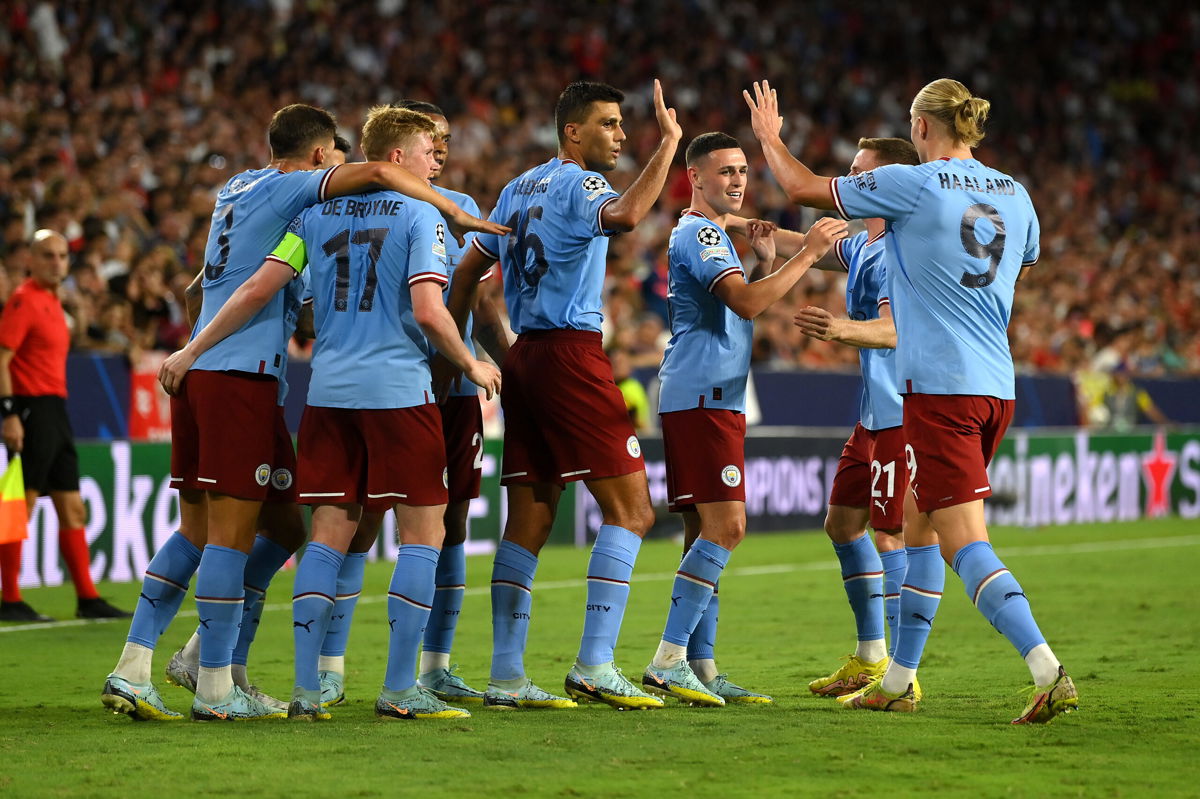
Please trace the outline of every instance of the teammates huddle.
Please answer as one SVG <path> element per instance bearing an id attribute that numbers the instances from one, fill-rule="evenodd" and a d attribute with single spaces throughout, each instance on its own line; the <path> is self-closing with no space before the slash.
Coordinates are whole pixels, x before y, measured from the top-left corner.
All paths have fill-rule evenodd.
<path id="1" fill-rule="evenodd" d="M 662 361 L 660 407 L 671 509 L 685 518 L 685 552 L 671 591 L 662 641 L 636 684 L 615 667 L 614 653 L 640 543 L 654 520 L 640 447 L 600 344 L 607 237 L 636 227 L 660 195 L 683 134 L 655 81 L 659 145 L 637 179 L 620 195 L 606 182 L 624 142 L 620 91 L 599 83 L 568 85 L 555 105 L 558 155 L 509 182 L 486 222 L 468 196 L 430 185 L 444 167 L 451 132 L 438 107 L 414 102 L 371 110 L 361 136 L 368 164 L 339 164 L 332 116 L 309 106 L 287 106 L 270 123 L 271 165 L 233 177 L 218 196 L 206 255 L 202 309 L 191 343 L 164 363 L 159 377 L 173 401 L 172 481 L 181 491 L 181 527 L 150 562 L 126 646 L 101 695 L 105 707 L 141 719 L 177 719 L 150 681 L 152 653 L 196 574 L 197 636 L 168 665 L 168 678 L 194 691 L 192 719 L 325 718 L 344 697 L 346 636 L 383 511 L 395 509 L 400 545 L 388 596 L 390 652 L 375 714 L 388 719 L 463 718 L 469 703 L 497 709 L 570 708 L 589 700 L 624 709 L 661 708 L 664 696 L 704 706 L 773 701 L 718 674 L 714 655 L 720 575 L 745 532 L 744 407 L 753 319 L 784 296 L 811 267 L 847 269 L 847 321 L 814 307 L 798 310 L 795 323 L 808 335 L 861 347 L 865 387 L 861 421 L 843 452 L 826 519 L 857 625 L 858 648 L 843 667 L 809 687 L 852 708 L 912 711 L 921 699 L 916 672 L 950 562 L 978 608 L 1027 660 L 1036 689 L 1016 723 L 1044 722 L 1077 706 L 1076 690 L 1039 632 L 1022 589 L 991 550 L 983 520 L 986 468 L 1013 414 L 1013 371 L 1005 334 L 1016 279 L 1038 255 L 1038 221 L 1023 186 L 971 158 L 989 105 L 944 78 L 923 88 L 912 104 L 912 140 L 863 139 L 848 178 L 819 178 L 786 152 L 775 93 L 765 82 L 746 94 L 752 125 L 771 169 L 793 202 L 866 220 L 867 231 L 847 239 L 846 223 L 824 217 L 804 235 L 738 216 L 747 183 L 747 159 L 736 140 L 722 132 L 698 135 L 685 150 L 692 200 L 671 236 L 668 254 L 672 337 Z M 534 576 L 566 482 L 584 481 L 604 516 L 587 566 L 587 599 L 580 647 L 560 697 L 533 684 L 524 663 Z M 462 547 L 468 500 L 478 494 L 482 432 L 475 386 L 500 395 L 505 421 L 502 480 L 509 513 L 492 572 L 493 656 L 486 690 L 474 690 L 448 666 L 466 576 Z M 295 689 L 288 702 L 275 700 L 248 682 L 245 665 L 268 582 L 304 539 L 295 502 L 312 506 L 312 537 L 295 577 Z M 287 341 L 310 305 L 315 338 L 312 378 L 295 454 L 281 419 Z M 515 339 L 511 346 L 490 301 L 498 274 Z M 747 276 L 730 236 L 743 236 L 758 259 L 755 274 Z M 483 344 L 503 373 L 475 358 L 471 337 Z"/>

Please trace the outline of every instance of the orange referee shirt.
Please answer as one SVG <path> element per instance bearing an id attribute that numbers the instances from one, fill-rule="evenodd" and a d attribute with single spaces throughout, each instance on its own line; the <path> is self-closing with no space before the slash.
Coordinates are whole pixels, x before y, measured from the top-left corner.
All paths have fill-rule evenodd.
<path id="1" fill-rule="evenodd" d="M 29 278 L 14 291 L 0 316 L 0 346 L 14 351 L 10 367 L 14 395 L 27 396 L 67 396 L 66 367 L 69 344 L 69 333 L 64 311 L 56 293 L 37 284 L 35 280 Z"/>

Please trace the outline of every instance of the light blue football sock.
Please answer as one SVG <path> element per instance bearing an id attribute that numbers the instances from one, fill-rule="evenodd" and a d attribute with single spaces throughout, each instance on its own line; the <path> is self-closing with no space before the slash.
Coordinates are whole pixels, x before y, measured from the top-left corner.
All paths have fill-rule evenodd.
<path id="1" fill-rule="evenodd" d="M 968 596 L 976 607 L 1000 633 L 1004 635 L 1023 657 L 1036 646 L 1046 643 L 1033 617 L 1029 603 L 1020 585 L 996 555 L 988 541 L 976 541 L 960 549 L 954 559 L 953 568 L 962 580 Z"/>
<path id="2" fill-rule="evenodd" d="M 531 590 L 538 563 L 538 557 L 516 543 L 506 539 L 501 542 L 494 559 L 491 583 L 493 646 L 490 674 L 491 682 L 524 678 L 523 654 L 526 646 L 532 601 Z"/>
<path id="3" fill-rule="evenodd" d="M 232 548 L 209 544 L 204 548 L 196 577 L 195 598 L 200 621 L 200 667 L 213 669 L 230 666 L 242 615 L 244 592 L 244 570 L 248 555 Z"/>
<path id="4" fill-rule="evenodd" d="M 423 651 L 450 654 L 465 592 L 466 566 L 464 543 L 444 547 L 441 551 L 435 575 L 435 595 L 423 643 Z"/>
<path id="5" fill-rule="evenodd" d="M 288 550 L 266 537 L 258 535 L 248 558 L 245 569 L 244 586 L 245 591 L 242 620 L 238 638 L 233 651 L 232 660 L 233 664 L 246 665 L 249 649 L 257 633 L 261 618 L 265 594 L 272 579 L 292 555 Z"/>
<path id="6" fill-rule="evenodd" d="M 587 573 L 587 597 L 584 627 L 578 657 L 579 663 L 589 667 L 613 662 L 615 648 L 629 594 L 629 582 L 642 539 L 632 532 L 618 526 L 605 524 L 600 527 L 589 561 Z"/>
<path id="7" fill-rule="evenodd" d="M 337 581 L 345 555 L 323 543 L 313 542 L 306 547 L 296 574 L 292 604 L 293 614 L 293 634 L 295 653 L 295 685 L 309 691 L 320 691 L 319 668 L 319 656 L 334 605 Z"/>
<path id="8" fill-rule="evenodd" d="M 335 602 L 331 612 L 330 620 L 320 652 L 321 656 L 334 657 L 344 656 L 347 648 L 352 619 L 363 585 L 367 553 L 347 553 L 337 577 Z"/>
<path id="9" fill-rule="evenodd" d="M 167 540 L 148 564 L 142 588 L 126 640 L 154 650 L 158 640 L 177 614 L 188 589 L 188 583 L 200 564 L 202 552 L 178 532 L 174 532 Z"/>
<path id="10" fill-rule="evenodd" d="M 384 685 L 386 691 L 405 691 L 416 684 L 417 654 L 428 619 L 435 591 L 435 575 L 439 554 L 438 547 L 410 544 L 400 545 L 388 595 L 388 609 L 390 630 L 388 656 Z"/>
<path id="11" fill-rule="evenodd" d="M 858 641 L 871 641 L 884 639 L 883 576 L 882 563 L 873 543 L 867 534 L 863 534 L 847 544 L 832 544 L 840 563 L 845 591 L 856 621 Z"/>
<path id="12" fill-rule="evenodd" d="M 940 553 L 940 546 L 906 547 L 907 568 L 901 588 L 898 609 L 899 616 L 894 658 L 897 664 L 913 670 L 918 668 L 941 599 L 945 581 L 945 566 Z"/>
<path id="13" fill-rule="evenodd" d="M 712 594 L 706 607 L 694 629 L 688 643 L 687 656 L 688 661 L 709 660 L 714 660 L 719 612 L 719 580 L 714 587 Z"/>
<path id="14" fill-rule="evenodd" d="M 902 548 L 896 550 L 881 552 L 880 557 L 884 572 L 884 612 L 889 635 L 889 645 L 888 652 L 889 656 L 894 655 L 898 632 L 900 589 L 904 579 L 907 567 L 907 558 L 906 549 Z"/>
<path id="15" fill-rule="evenodd" d="M 697 539 L 683 559 L 674 579 L 671 591 L 671 603 L 662 639 L 682 647 L 688 646 L 693 633 L 711 598 L 718 580 L 730 557 L 730 551 L 713 542 L 703 539 Z"/>

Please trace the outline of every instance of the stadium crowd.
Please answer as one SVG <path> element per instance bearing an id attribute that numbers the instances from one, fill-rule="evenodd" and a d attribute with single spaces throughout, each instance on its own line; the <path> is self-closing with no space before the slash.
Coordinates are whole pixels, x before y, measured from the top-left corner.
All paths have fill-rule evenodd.
<path id="1" fill-rule="evenodd" d="M 1028 186 L 1041 217 L 1043 257 L 1017 294 L 1010 334 L 1018 372 L 1064 372 L 1126 370 L 1139 375 L 1200 374 L 1200 166 L 1190 144 L 1200 132 L 1200 12 L 1187 3 L 1164 3 L 1156 16 L 1113 2 L 1078 15 L 1070 2 L 992 3 L 985 9 L 947 11 L 934 38 L 908 2 L 851 7 L 828 1 L 770 6 L 698 0 L 578 5 L 566 18 L 557 2 L 483 3 L 413 0 L 212 3 L 206 12 L 184 2 L 1 2 L 0 65 L 6 84 L 0 103 L 0 301 L 24 278 L 31 232 L 42 227 L 65 231 L 73 258 L 66 299 L 76 348 L 128 353 L 175 349 L 188 337 L 182 290 L 201 267 L 215 191 L 233 174 L 268 161 L 263 128 L 270 111 L 288 102 L 328 106 L 352 143 L 368 106 L 410 96 L 440 103 L 454 123 L 453 157 L 441 184 L 469 192 L 487 209 L 506 181 L 543 157 L 555 140 L 551 109 L 561 86 L 576 77 L 603 80 L 629 91 L 626 152 L 612 181 L 627 186 L 658 139 L 650 101 L 650 78 L 661 77 L 687 136 L 718 128 L 739 135 L 751 158 L 753 175 L 746 212 L 805 230 L 812 217 L 790 205 L 766 172 L 750 131 L 741 90 L 761 74 L 773 77 L 788 115 L 784 133 L 791 151 L 825 175 L 845 172 L 860 136 L 905 135 L 910 97 L 929 78 L 953 74 L 992 100 L 996 121 L 979 151 L 981 160 L 1013 174 Z M 690 192 L 680 163 L 655 213 L 633 232 L 615 239 L 609 253 L 606 344 L 628 353 L 631 367 L 657 367 L 667 338 L 665 241 Z M 815 271 L 757 323 L 754 360 L 783 368 L 855 368 L 856 350 L 803 336 L 792 323 L 792 309 L 809 304 L 842 311 L 844 280 Z"/>

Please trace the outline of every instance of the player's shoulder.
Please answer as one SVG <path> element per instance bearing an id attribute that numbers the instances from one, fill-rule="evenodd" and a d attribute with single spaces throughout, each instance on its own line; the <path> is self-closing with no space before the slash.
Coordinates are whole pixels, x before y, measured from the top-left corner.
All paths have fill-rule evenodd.
<path id="1" fill-rule="evenodd" d="M 443 196 L 453 201 L 467 212 L 477 216 L 479 206 L 473 197 L 467 193 L 447 188 L 435 184 L 431 187 Z"/>
<path id="2" fill-rule="evenodd" d="M 588 170 L 573 160 L 565 159 L 554 159 L 549 163 L 550 191 L 558 194 L 570 192 L 579 192 L 587 195 L 589 199 L 595 199 L 604 194 L 615 192 L 602 173 L 592 170 Z"/>

